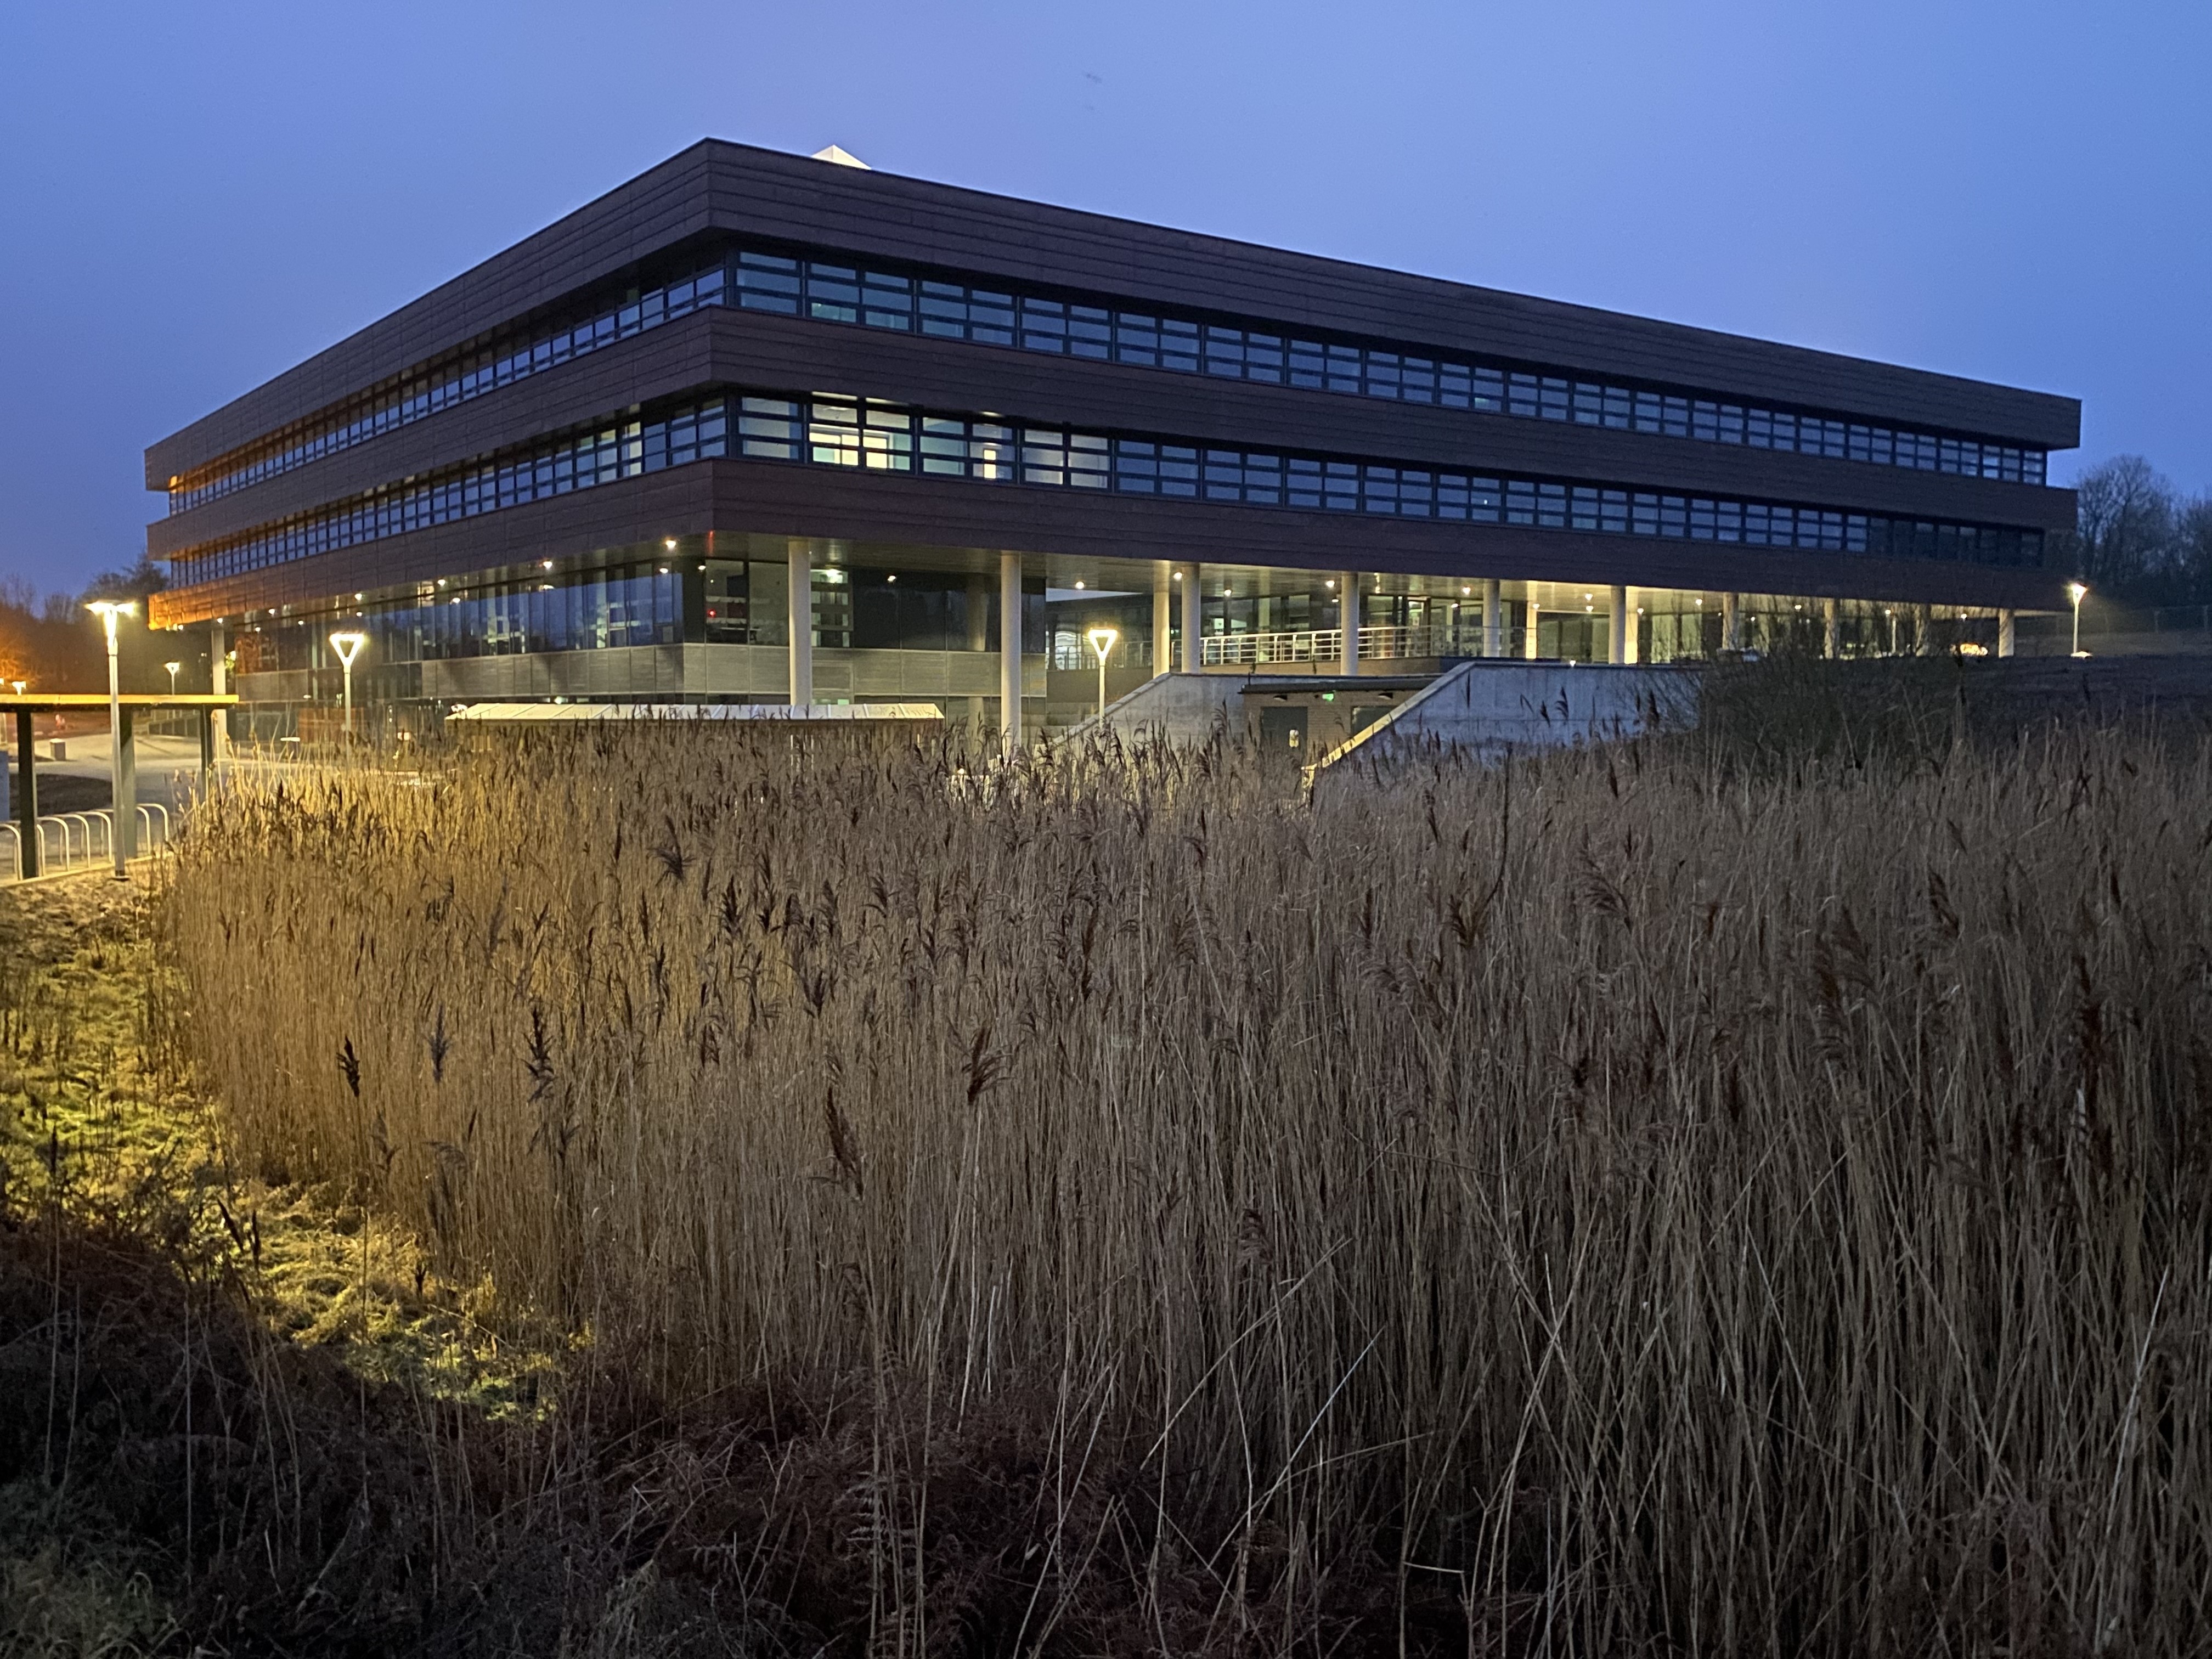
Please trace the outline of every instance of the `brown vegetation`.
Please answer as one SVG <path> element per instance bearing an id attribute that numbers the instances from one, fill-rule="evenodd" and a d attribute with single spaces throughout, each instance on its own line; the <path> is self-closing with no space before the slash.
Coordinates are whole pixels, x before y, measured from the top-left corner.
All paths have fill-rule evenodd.
<path id="1" fill-rule="evenodd" d="M 488 1273 L 508 1308 L 587 1334 L 572 1409 L 607 1382 L 750 1435 L 757 1459 L 707 1465 L 657 1566 L 710 1576 L 718 1549 L 775 1564 L 750 1592 L 817 1636 L 905 1650 L 1285 1649 L 1782 1651 L 2189 1650 L 2208 1583 L 2206 1084 L 2212 773 L 2194 738 L 2079 728 L 1990 741 L 1942 700 L 1852 705 L 1814 685 L 1791 738 L 1768 684 L 1720 692 L 1711 736 L 1475 772 L 1437 757 L 1328 780 L 1311 804 L 1282 799 L 1234 752 L 1066 752 L 1009 773 L 967 769 L 957 753 L 808 753 L 748 733 L 568 732 L 412 777 L 337 771 L 231 789 L 204 813 L 178 872 L 168 926 L 193 992 L 193 1040 L 250 1165 L 360 1182 L 456 1281 Z M 726 1508 L 805 1445 L 850 1459 L 766 1541 Z"/>

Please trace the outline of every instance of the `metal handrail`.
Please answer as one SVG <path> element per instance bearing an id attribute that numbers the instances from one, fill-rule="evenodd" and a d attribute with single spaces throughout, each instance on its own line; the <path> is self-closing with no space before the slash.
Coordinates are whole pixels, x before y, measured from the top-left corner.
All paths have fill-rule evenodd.
<path id="1" fill-rule="evenodd" d="M 1207 665 L 1263 665 L 1273 663 L 1326 661 L 1342 657 L 1344 633 L 1340 628 L 1281 632 L 1231 634 L 1206 636 L 1202 641 L 1200 663 Z M 1480 625 L 1430 625 L 1368 624 L 1358 629 L 1359 653 L 1363 659 L 1398 659 L 1470 653 L 1480 638 Z"/>

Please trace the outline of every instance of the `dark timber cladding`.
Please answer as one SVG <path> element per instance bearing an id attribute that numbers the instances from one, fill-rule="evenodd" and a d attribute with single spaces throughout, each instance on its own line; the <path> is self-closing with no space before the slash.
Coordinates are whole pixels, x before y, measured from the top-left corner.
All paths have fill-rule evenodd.
<path id="1" fill-rule="evenodd" d="M 1576 517 L 1449 522 L 1269 505 L 1083 490 L 978 486 L 979 471 L 957 480 L 766 460 L 736 440 L 740 398 L 838 396 L 931 410 L 1149 442 L 1352 459 L 1505 491 L 1516 478 L 1573 495 L 1763 504 L 1855 522 L 2011 537 L 2008 549 L 2073 523 L 2072 493 L 2042 485 L 2041 453 L 2079 443 L 2075 400 L 1366 267 L 711 141 L 704 141 L 147 450 L 149 489 L 193 482 L 149 535 L 149 551 L 176 562 L 179 586 L 156 601 L 155 620 L 174 624 L 410 583 L 709 532 L 1326 570 L 1343 568 L 2039 609 L 2063 605 L 2059 580 L 2033 556 L 1896 553 L 1911 537 L 1759 544 Z M 722 300 L 315 456 L 200 491 L 198 480 L 438 359 L 546 325 L 684 259 L 725 258 L 732 246 L 865 264 L 1043 296 L 1370 346 L 1804 413 L 1803 417 L 2007 448 L 2008 472 L 1885 464 L 1569 419 L 1529 419 L 1158 368 L 760 312 Z M 353 544 L 325 541 L 246 569 L 209 556 L 283 527 L 429 481 L 512 464 L 555 438 L 629 422 L 677 398 L 724 402 L 732 436 L 682 466 L 438 523 L 398 522 Z"/>

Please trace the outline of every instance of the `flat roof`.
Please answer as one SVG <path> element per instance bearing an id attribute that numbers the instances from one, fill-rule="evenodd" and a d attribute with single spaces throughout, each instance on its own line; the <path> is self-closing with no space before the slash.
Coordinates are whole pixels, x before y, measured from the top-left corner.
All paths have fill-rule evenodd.
<path id="1" fill-rule="evenodd" d="M 942 720 L 942 710 L 935 704 L 922 702 L 811 704 L 669 704 L 480 702 L 452 711 L 446 717 L 450 723 L 556 725 L 604 721 L 739 721 L 799 724 Z"/>

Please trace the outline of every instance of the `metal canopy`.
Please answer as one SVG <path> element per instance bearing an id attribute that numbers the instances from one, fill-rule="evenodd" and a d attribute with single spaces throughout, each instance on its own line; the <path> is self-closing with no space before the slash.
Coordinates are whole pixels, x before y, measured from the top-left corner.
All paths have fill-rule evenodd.
<path id="1" fill-rule="evenodd" d="M 120 716 L 118 729 L 111 734 L 112 778 L 110 812 L 111 830 L 119 859 L 128 859 L 135 848 L 136 775 L 134 715 L 142 711 L 181 708 L 198 712 L 203 777 L 211 777 L 216 760 L 215 721 L 218 712 L 235 706 L 239 699 L 233 694 L 123 694 L 114 698 L 105 693 L 9 693 L 0 695 L 0 714 L 15 714 L 17 782 L 12 801 L 8 800 L 4 764 L 0 763 L 0 815 L 11 806 L 17 829 L 19 877 L 27 880 L 40 874 L 38 787 L 34 753 L 33 715 L 65 710 L 116 708 Z"/>
<path id="2" fill-rule="evenodd" d="M 0 712 L 16 711 L 39 713 L 81 708 L 108 708 L 112 700 L 107 693 L 24 693 L 0 692 Z M 229 708 L 239 702 L 236 695 L 124 693 L 118 700 L 125 709 L 149 709 L 167 708 Z"/>

